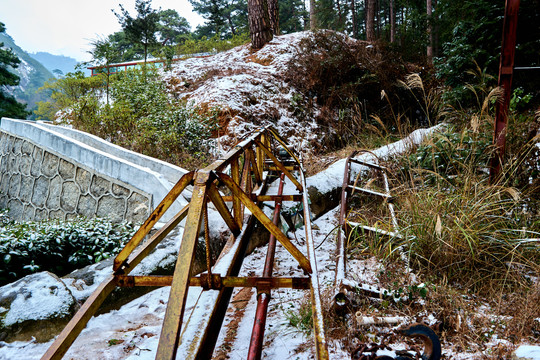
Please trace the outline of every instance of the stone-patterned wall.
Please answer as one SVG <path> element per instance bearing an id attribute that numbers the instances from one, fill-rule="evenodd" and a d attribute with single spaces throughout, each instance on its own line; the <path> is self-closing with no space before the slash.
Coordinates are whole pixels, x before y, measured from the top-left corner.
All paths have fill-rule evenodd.
<path id="1" fill-rule="evenodd" d="M 9 216 L 15 220 L 69 219 L 81 215 L 88 217 L 108 217 L 113 221 L 118 222 L 125 219 L 140 222 L 144 221 L 150 213 L 152 199 L 150 195 L 120 181 L 103 176 L 67 159 L 61 157 L 27 140 L 0 131 L 0 208 L 10 208 Z"/>

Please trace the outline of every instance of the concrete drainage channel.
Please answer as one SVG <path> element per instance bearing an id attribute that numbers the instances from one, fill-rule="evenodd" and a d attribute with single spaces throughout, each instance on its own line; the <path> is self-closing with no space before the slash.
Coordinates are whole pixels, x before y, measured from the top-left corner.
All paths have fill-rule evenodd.
<path id="1" fill-rule="evenodd" d="M 170 164 L 123 149 L 94 136 L 72 129 L 35 122 L 2 118 L 0 125 L 0 170 L 2 177 L 0 183 L 0 207 L 11 209 L 10 217 L 17 220 L 38 220 L 51 218 L 68 219 L 80 215 L 89 217 L 98 216 L 111 216 L 114 221 L 126 220 L 143 221 L 186 171 Z M 173 210 L 178 211 L 188 203 L 182 195 L 172 206 Z M 190 194 L 188 188 L 184 195 L 189 198 Z"/>

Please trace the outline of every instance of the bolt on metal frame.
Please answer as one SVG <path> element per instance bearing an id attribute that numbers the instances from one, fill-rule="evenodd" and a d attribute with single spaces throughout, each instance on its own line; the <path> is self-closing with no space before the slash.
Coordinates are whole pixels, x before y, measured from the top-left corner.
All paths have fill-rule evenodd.
<path id="1" fill-rule="evenodd" d="M 221 327 L 234 287 L 256 287 L 259 292 L 278 287 L 309 289 L 312 303 L 316 359 L 328 359 L 313 239 L 311 229 L 308 196 L 303 168 L 299 159 L 273 127 L 269 126 L 255 131 L 222 158 L 203 169 L 185 174 L 165 197 L 114 260 L 112 273 L 91 295 L 43 356 L 42 360 L 61 359 L 109 294 L 117 287 L 146 286 L 171 286 L 170 293 L 156 356 L 158 360 L 175 359 L 179 345 L 188 341 L 186 359 L 206 359 L 211 357 L 219 332 L 214 330 Z M 273 277 L 266 272 L 262 277 L 238 277 L 252 229 L 257 219 L 296 260 L 306 277 Z M 129 273 L 185 218 L 186 222 L 173 276 L 130 276 Z M 268 218 L 258 205 L 265 201 L 302 201 L 306 236 L 307 256 L 295 246 L 273 221 Z M 208 206 L 211 202 L 230 230 L 230 236 L 216 262 L 209 253 L 210 245 L 208 223 Z M 143 242 L 153 227 L 180 194 L 189 185 L 193 185 L 191 202 L 153 235 Z M 208 309 L 208 316 L 195 320 L 184 316 L 188 290 L 190 286 L 201 286 L 204 290 L 201 296 Z M 277 170 L 295 185 L 297 193 L 290 195 L 266 195 L 268 173 Z M 192 276 L 193 263 L 196 247 L 202 231 L 206 248 L 207 272 L 198 276 Z M 292 164 L 285 164 L 276 157 L 273 150 L 278 145 L 282 145 L 292 159 Z M 181 326 L 185 322 L 195 328 L 188 339 L 181 339 L 185 330 Z M 293 169 L 298 169 L 299 179 L 292 174 Z M 225 197 L 219 189 L 232 194 Z"/>

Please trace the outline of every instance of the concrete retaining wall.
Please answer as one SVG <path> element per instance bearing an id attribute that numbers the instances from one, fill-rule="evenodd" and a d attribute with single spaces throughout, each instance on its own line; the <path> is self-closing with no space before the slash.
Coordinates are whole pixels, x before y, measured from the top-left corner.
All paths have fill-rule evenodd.
<path id="1" fill-rule="evenodd" d="M 126 220 L 143 221 L 168 192 L 174 184 L 186 171 L 163 162 L 131 152 L 108 143 L 98 138 L 73 130 L 32 122 L 2 118 L 0 125 L 0 208 L 10 208 L 10 215 L 13 219 L 26 220 L 39 220 L 49 218 L 71 218 L 77 215 L 107 217 L 115 221 Z M 167 220 L 188 202 L 181 196 L 162 219 Z M 168 175 L 166 177 L 159 173 L 160 169 Z M 84 143 L 85 140 L 99 148 Z"/>

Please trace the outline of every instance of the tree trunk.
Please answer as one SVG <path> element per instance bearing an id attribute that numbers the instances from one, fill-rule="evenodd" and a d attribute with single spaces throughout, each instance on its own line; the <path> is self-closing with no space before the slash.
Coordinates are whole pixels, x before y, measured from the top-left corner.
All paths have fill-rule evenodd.
<path id="1" fill-rule="evenodd" d="M 380 8 L 380 2 L 377 0 L 376 1 L 376 15 L 377 23 L 376 30 L 377 28 L 376 35 L 377 39 L 380 38 L 381 29 L 381 25 Z"/>
<path id="2" fill-rule="evenodd" d="M 315 1 L 316 0 L 310 0 L 310 13 L 309 11 L 310 19 L 310 29 L 311 31 L 315 31 L 317 27 L 316 11 L 315 6 L 316 6 Z"/>
<path id="3" fill-rule="evenodd" d="M 374 41 L 376 40 L 375 33 L 375 29 L 374 25 L 375 15 L 376 0 L 365 0 L 367 9 L 366 14 L 366 40 L 369 41 Z"/>
<path id="4" fill-rule="evenodd" d="M 393 43 L 395 42 L 395 19 L 394 4 L 394 0 L 390 0 L 390 5 L 389 3 L 390 9 L 390 42 Z"/>
<path id="5" fill-rule="evenodd" d="M 337 27 L 336 27 L 338 31 L 342 31 L 343 30 L 342 26 L 343 22 L 343 18 L 341 8 L 340 0 L 336 0 L 336 3 L 338 15 L 338 20 Z M 354 36 L 354 31 L 353 33 L 353 38 Z"/>
<path id="6" fill-rule="evenodd" d="M 235 36 L 236 34 L 236 30 L 233 23 L 232 18 L 230 13 L 227 14 L 227 18 L 231 31 L 232 35 Z"/>
<path id="7" fill-rule="evenodd" d="M 358 34 L 357 31 L 358 27 L 356 13 L 355 0 L 351 0 L 351 4 L 352 22 L 352 32 L 353 38 L 358 38 Z"/>
<path id="8" fill-rule="evenodd" d="M 250 34 L 253 49 L 260 49 L 273 38 L 268 12 L 267 0 L 248 0 L 248 14 Z"/>
<path id="9" fill-rule="evenodd" d="M 427 62 L 430 64 L 434 63 L 433 62 L 433 41 L 432 20 L 432 0 L 426 0 L 427 14 L 427 32 L 428 36 L 427 57 Z"/>
<path id="10" fill-rule="evenodd" d="M 269 15 L 270 25 L 273 35 L 277 35 L 276 36 L 280 34 L 279 23 L 279 7 L 278 0 L 267 0 L 268 2 L 268 9 Z"/>
<path id="11" fill-rule="evenodd" d="M 433 34 L 433 56 L 435 57 L 439 55 L 439 37 L 440 29 L 439 14 L 435 12 L 435 16 L 432 18 L 434 23 L 432 28 Z M 433 10 L 437 9 L 437 0 L 432 0 Z"/>

